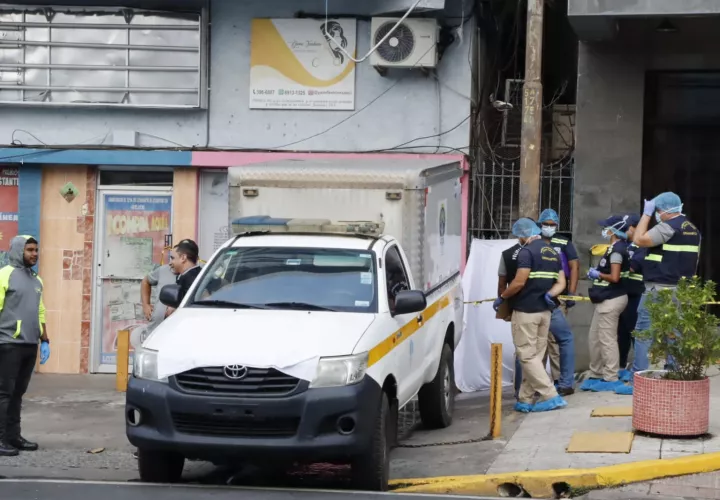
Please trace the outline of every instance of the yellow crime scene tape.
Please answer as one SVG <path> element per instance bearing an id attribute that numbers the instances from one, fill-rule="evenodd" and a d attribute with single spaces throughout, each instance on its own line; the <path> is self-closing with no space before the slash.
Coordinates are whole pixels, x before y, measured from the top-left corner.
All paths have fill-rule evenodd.
<path id="1" fill-rule="evenodd" d="M 590 298 L 583 296 L 575 296 L 561 295 L 557 297 L 557 299 L 564 302 L 566 301 L 585 302 L 590 302 Z M 496 301 L 496 297 L 492 298 L 484 299 L 476 301 L 465 301 L 464 304 L 469 305 L 479 305 L 483 303 L 492 302 Z M 720 305 L 720 302 L 715 301 L 713 302 L 706 302 L 705 305 Z"/>
<path id="2" fill-rule="evenodd" d="M 579 296 L 570 296 L 563 295 L 556 297 L 561 301 L 590 301 L 589 297 Z M 494 302 L 497 297 L 492 297 L 494 298 L 490 298 L 474 301 L 465 301 L 464 304 L 469 305 L 479 305 L 483 303 Z"/>

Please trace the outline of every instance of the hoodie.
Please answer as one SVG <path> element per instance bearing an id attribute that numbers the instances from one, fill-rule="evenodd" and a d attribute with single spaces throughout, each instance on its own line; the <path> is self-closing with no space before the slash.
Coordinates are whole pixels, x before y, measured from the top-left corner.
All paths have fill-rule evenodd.
<path id="1" fill-rule="evenodd" d="M 39 276 L 29 267 L 25 264 L 23 256 L 26 243 L 30 236 L 17 236 L 11 240 L 8 256 L 10 264 L 0 269 L 0 344 L 37 344 L 42 334 L 41 325 L 45 325 L 45 307 L 43 303 L 43 283 Z"/>

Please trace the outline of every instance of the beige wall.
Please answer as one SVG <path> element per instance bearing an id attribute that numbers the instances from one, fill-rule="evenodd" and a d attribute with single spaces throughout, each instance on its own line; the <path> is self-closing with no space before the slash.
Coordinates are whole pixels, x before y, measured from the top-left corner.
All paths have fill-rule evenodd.
<path id="1" fill-rule="evenodd" d="M 83 166 L 48 166 L 43 171 L 41 205 L 40 244 L 41 251 L 40 255 L 39 272 L 44 284 L 44 301 L 47 311 L 47 327 L 51 342 L 51 357 L 45 365 L 38 366 L 41 372 L 68 373 L 79 373 L 81 369 L 80 356 L 82 340 L 83 286 L 85 270 L 92 269 L 84 251 L 85 241 L 85 212 L 87 168 Z M 80 193 L 75 199 L 69 202 L 60 195 L 60 188 L 70 181 Z"/>
<path id="2" fill-rule="evenodd" d="M 197 227 L 198 193 L 198 169 L 185 167 L 175 169 L 174 173 L 173 194 L 173 220 L 172 225 L 173 243 L 176 244 L 182 239 L 196 239 Z"/>

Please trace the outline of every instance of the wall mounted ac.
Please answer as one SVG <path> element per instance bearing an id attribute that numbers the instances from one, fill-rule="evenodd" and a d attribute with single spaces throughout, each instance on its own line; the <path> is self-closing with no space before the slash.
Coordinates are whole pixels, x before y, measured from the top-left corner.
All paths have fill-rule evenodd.
<path id="1" fill-rule="evenodd" d="M 390 68 L 435 68 L 438 62 L 438 54 L 437 45 L 439 34 L 439 26 L 436 19 L 428 18 L 406 18 L 370 56 L 370 64 L 379 70 Z M 371 21 L 371 46 L 374 46 L 388 34 L 400 18 L 374 17 Z"/>

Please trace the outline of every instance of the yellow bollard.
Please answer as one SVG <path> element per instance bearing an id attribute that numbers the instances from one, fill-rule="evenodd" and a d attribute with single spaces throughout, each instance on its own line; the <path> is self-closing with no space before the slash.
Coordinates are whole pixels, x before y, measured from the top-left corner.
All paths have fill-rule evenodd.
<path id="1" fill-rule="evenodd" d="M 491 346 L 491 381 L 490 404 L 490 436 L 493 440 L 501 436 L 502 400 L 502 344 L 494 342 Z"/>
<path id="2" fill-rule="evenodd" d="M 129 374 L 128 371 L 129 362 L 130 334 L 129 330 L 120 330 L 118 333 L 117 344 L 116 367 L 116 389 L 120 392 L 126 392 L 127 388 Z"/>

